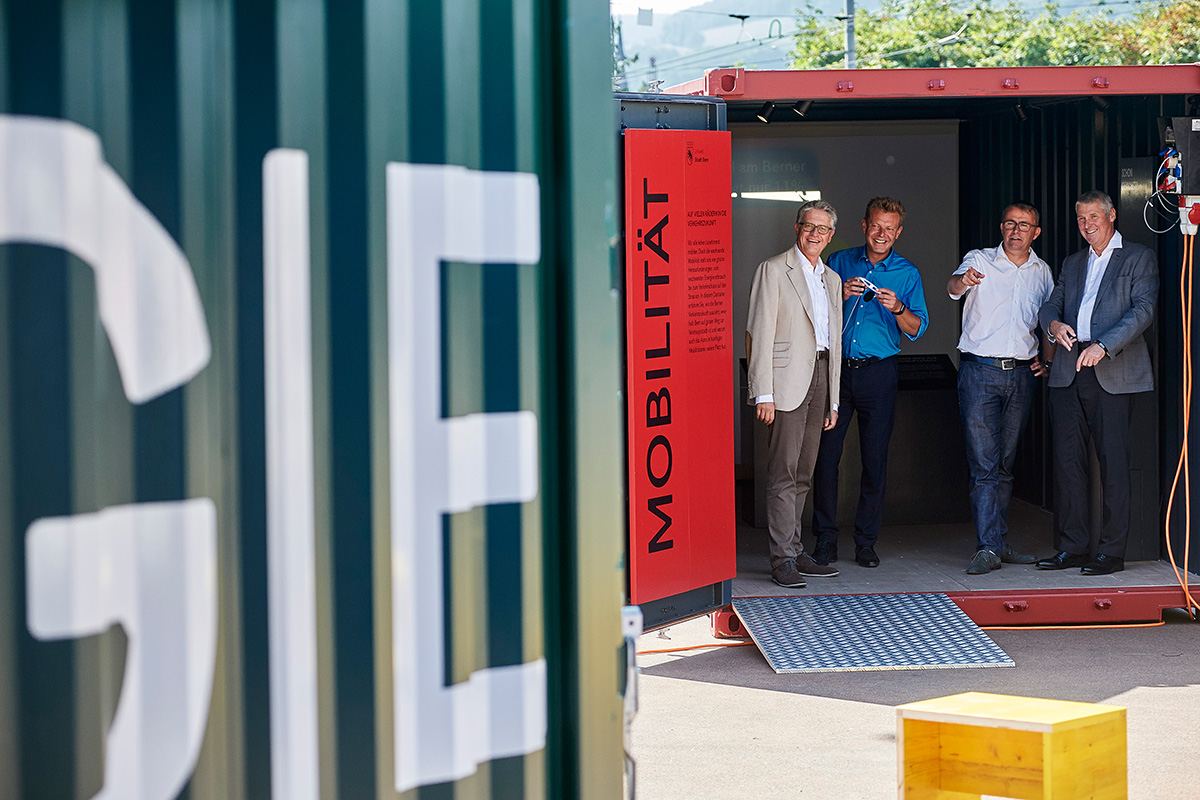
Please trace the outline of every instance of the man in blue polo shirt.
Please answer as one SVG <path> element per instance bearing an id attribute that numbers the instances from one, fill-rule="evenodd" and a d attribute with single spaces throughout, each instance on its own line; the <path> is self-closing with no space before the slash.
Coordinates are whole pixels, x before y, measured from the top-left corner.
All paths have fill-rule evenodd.
<path id="1" fill-rule="evenodd" d="M 843 279 L 843 366 L 840 383 L 840 406 L 836 425 L 822 434 L 813 482 L 815 549 L 812 558 L 821 566 L 837 560 L 838 470 L 847 429 L 852 417 L 858 412 L 862 471 L 854 534 L 856 563 L 864 567 L 876 567 L 880 563 L 875 548 L 882 520 L 886 481 L 887 451 L 893 427 L 898 380 L 897 358 L 901 332 L 911 341 L 921 337 L 929 324 L 921 276 L 914 264 L 893 251 L 893 246 L 902 231 L 905 212 L 902 203 L 890 197 L 876 197 L 868 202 L 862 224 L 866 246 L 839 251 L 831 256 L 827 264 Z"/>

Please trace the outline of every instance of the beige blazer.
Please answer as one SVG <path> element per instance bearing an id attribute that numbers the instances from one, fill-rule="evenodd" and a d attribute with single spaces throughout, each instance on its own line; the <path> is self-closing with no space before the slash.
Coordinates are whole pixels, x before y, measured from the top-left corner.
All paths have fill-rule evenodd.
<path id="1" fill-rule="evenodd" d="M 761 263 L 756 271 L 751 288 L 748 323 L 749 403 L 754 404 L 756 397 L 772 394 L 777 411 L 794 411 L 807 396 L 816 363 L 816 343 L 812 300 L 799 255 L 794 246 L 786 251 Z M 828 299 L 830 336 L 828 417 L 839 400 L 841 362 L 842 302 L 840 277 L 827 265 L 822 276 Z"/>

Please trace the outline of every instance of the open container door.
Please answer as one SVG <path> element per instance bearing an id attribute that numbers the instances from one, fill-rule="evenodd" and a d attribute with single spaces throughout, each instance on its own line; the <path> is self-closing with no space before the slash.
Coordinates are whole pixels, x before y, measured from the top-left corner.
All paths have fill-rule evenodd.
<path id="1" fill-rule="evenodd" d="M 730 140 L 725 128 L 724 104 L 719 100 L 665 98 L 659 95 L 618 95 L 624 206 L 624 286 L 626 321 L 628 568 L 630 602 L 641 607 L 646 629 L 658 628 L 714 610 L 731 600 L 731 581 L 736 573 L 732 418 L 733 393 L 728 366 L 733 352 L 731 317 Z"/>
<path id="2" fill-rule="evenodd" d="M 909 211 L 897 249 L 921 268 L 931 317 L 923 339 L 902 346 L 896 424 L 890 448 L 881 569 L 867 571 L 845 562 L 840 577 L 808 590 L 830 594 L 945 591 L 980 624 L 1034 624 L 1158 619 L 1161 608 L 1187 605 L 1163 537 L 1167 499 L 1183 440 L 1182 326 L 1178 286 L 1184 243 L 1177 229 L 1160 234 L 1171 220 L 1144 213 L 1159 163 L 1161 117 L 1199 116 L 1200 66 L 771 71 L 717 69 L 668 93 L 724 99 L 732 142 L 734 331 L 743 329 L 752 267 L 784 245 L 797 202 L 774 202 L 772 194 L 818 193 L 837 207 L 844 221 L 829 251 L 862 244 L 856 223 L 869 197 L 886 193 L 902 199 Z M 1131 436 L 1132 508 L 1127 570 L 1102 582 L 1015 566 L 974 580 L 962 572 L 975 546 L 967 496 L 966 466 L 955 389 L 960 312 L 943 287 L 967 250 L 996 245 L 998 214 L 1009 201 L 1031 201 L 1042 213 L 1042 234 L 1034 248 L 1057 275 L 1064 257 L 1082 248 L 1072 207 L 1076 196 L 1092 188 L 1107 191 L 1118 205 L 1117 227 L 1125 237 L 1151 246 L 1159 256 L 1161 286 L 1157 321 L 1147 334 L 1156 372 L 1155 391 L 1135 396 Z M 1011 527 L 1035 553 L 1050 554 L 1054 540 L 1048 404 L 1042 387 L 1018 452 Z M 766 575 L 764 534 L 756 529 L 753 493 L 746 484 L 740 516 L 738 596 L 779 593 Z M 856 426 L 852 425 L 841 464 L 839 522 L 850 522 L 858 489 Z M 754 432 L 740 408 L 729 422 L 736 430 L 739 476 L 754 472 Z M 1172 550 L 1182 571 L 1185 523 L 1176 502 L 1172 522 Z M 1188 569 L 1200 571 L 1197 548 L 1191 548 Z M 1099 528 L 1099 499 L 1093 496 L 1094 528 Z"/>

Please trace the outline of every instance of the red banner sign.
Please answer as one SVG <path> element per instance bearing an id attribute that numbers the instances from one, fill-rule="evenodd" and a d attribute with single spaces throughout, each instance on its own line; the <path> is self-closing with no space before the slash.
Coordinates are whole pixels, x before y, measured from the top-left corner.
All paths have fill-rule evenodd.
<path id="1" fill-rule="evenodd" d="M 625 130 L 626 264 L 631 601 L 639 604 L 733 578 L 736 573 L 733 457 L 733 397 L 731 357 L 731 162 L 729 132 Z"/>

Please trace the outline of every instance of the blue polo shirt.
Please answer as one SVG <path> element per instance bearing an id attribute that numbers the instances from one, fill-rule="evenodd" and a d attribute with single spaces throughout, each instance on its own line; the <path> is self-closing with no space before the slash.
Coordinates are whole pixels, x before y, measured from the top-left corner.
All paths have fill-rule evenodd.
<path id="1" fill-rule="evenodd" d="M 920 272 L 912 263 L 892 250 L 884 260 L 872 265 L 867 257 L 865 246 L 836 251 L 826 262 L 844 281 L 856 277 L 865 277 L 877 286 L 894 291 L 899 299 L 921 320 L 916 336 L 903 335 L 914 341 L 922 335 L 928 327 L 928 315 Z M 895 316 L 876 301 L 862 302 L 861 296 L 854 296 L 843 302 L 843 356 L 853 358 L 877 357 L 886 358 L 899 353 L 900 330 Z"/>

